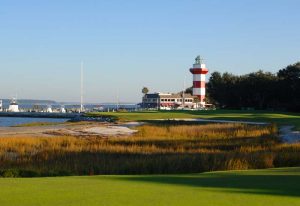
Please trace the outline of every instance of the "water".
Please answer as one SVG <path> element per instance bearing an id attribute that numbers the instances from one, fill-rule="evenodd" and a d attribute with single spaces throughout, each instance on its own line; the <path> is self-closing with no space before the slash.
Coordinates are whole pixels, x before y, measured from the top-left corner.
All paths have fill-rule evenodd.
<path id="1" fill-rule="evenodd" d="M 41 109 L 46 110 L 48 106 L 51 106 L 53 110 L 54 109 L 60 109 L 62 105 L 64 106 L 66 110 L 77 109 L 81 108 L 79 104 L 63 104 L 53 103 L 47 104 L 41 103 L 43 104 L 26 103 L 18 102 L 20 111 L 21 110 L 23 110 L 27 111 L 34 108 L 34 105 L 38 105 L 39 109 Z M 136 109 L 139 107 L 135 104 L 115 104 L 111 103 L 113 104 L 85 104 L 84 106 L 86 110 L 91 111 L 94 109 L 92 108 L 97 108 L 102 107 L 104 111 L 111 110 L 122 109 L 131 110 L 131 111 Z M 8 109 L 9 105 L 9 103 L 10 102 L 7 101 L 3 102 L 3 107 L 4 109 Z"/>
<path id="2" fill-rule="evenodd" d="M 16 126 L 17 125 L 29 123 L 36 122 L 48 122 L 53 123 L 51 122 L 58 123 L 64 122 L 68 121 L 68 119 L 50 118 L 36 118 L 18 117 L 0 117 L 0 127 Z"/>

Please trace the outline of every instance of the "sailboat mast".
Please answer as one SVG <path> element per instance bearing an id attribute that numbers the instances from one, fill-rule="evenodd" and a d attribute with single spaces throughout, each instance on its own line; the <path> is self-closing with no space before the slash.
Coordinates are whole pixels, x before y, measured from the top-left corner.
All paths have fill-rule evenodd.
<path id="1" fill-rule="evenodd" d="M 81 96 L 80 101 L 80 112 L 83 112 L 84 111 L 83 100 L 83 62 L 81 62 L 81 85 L 80 92 Z"/>
<path id="2" fill-rule="evenodd" d="M 117 110 L 119 110 L 119 88 L 117 91 Z"/>
<path id="3" fill-rule="evenodd" d="M 182 106 L 185 107 L 185 92 L 186 82 L 186 78 L 184 75 L 183 87 L 182 100 Z"/>

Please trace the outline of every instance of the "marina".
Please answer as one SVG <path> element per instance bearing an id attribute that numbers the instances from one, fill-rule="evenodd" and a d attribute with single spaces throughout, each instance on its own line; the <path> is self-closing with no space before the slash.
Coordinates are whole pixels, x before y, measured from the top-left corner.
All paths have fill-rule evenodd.
<path id="1" fill-rule="evenodd" d="M 82 110 L 82 104 L 61 104 L 54 102 L 47 102 L 43 101 L 39 102 L 31 102 L 27 100 L 23 100 L 17 101 L 14 97 L 11 101 L 5 100 L 0 100 L 0 127 L 8 127 L 20 125 L 25 124 L 44 122 L 49 123 L 60 123 L 68 121 L 78 122 L 78 121 L 101 122 L 109 122 L 113 121 L 109 118 L 99 117 L 89 117 L 84 114 L 90 112 L 121 111 L 134 111 L 138 110 L 137 104 L 88 104 L 84 105 L 84 113 Z"/>
<path id="2" fill-rule="evenodd" d="M 47 100 L 20 100 L 12 99 L 10 100 L 6 99 L 0 101 L 0 113 L 4 113 L 1 115 L 12 115 L 9 113 L 49 113 L 47 114 L 56 113 L 77 113 L 98 112 L 102 112 L 123 110 L 130 111 L 135 111 L 140 109 L 139 105 L 132 103 L 85 103 L 83 112 L 81 104 L 75 103 L 64 103 Z M 16 115 L 18 114 L 13 114 Z"/>

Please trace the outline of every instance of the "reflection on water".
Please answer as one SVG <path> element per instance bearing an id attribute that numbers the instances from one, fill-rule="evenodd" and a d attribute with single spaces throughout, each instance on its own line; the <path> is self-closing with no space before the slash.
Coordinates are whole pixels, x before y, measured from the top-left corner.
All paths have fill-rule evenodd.
<path id="1" fill-rule="evenodd" d="M 0 127 L 14 126 L 16 125 L 29 123 L 36 122 L 53 122 L 57 123 L 64 122 L 68 121 L 68 119 L 50 118 L 36 118 L 18 117 L 0 117 Z"/>

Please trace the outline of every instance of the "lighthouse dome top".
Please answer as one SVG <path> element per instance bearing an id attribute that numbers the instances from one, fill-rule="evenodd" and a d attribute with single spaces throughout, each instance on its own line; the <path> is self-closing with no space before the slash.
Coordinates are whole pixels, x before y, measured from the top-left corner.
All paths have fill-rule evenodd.
<path id="1" fill-rule="evenodd" d="M 202 56 L 198 55 L 195 59 L 195 64 L 202 64 L 204 59 L 200 57 Z"/>
<path id="2" fill-rule="evenodd" d="M 198 55 L 195 59 L 195 63 L 193 64 L 193 68 L 205 68 L 206 66 L 204 63 L 203 59 L 204 61 L 203 57 L 202 59 L 200 55 Z"/>

